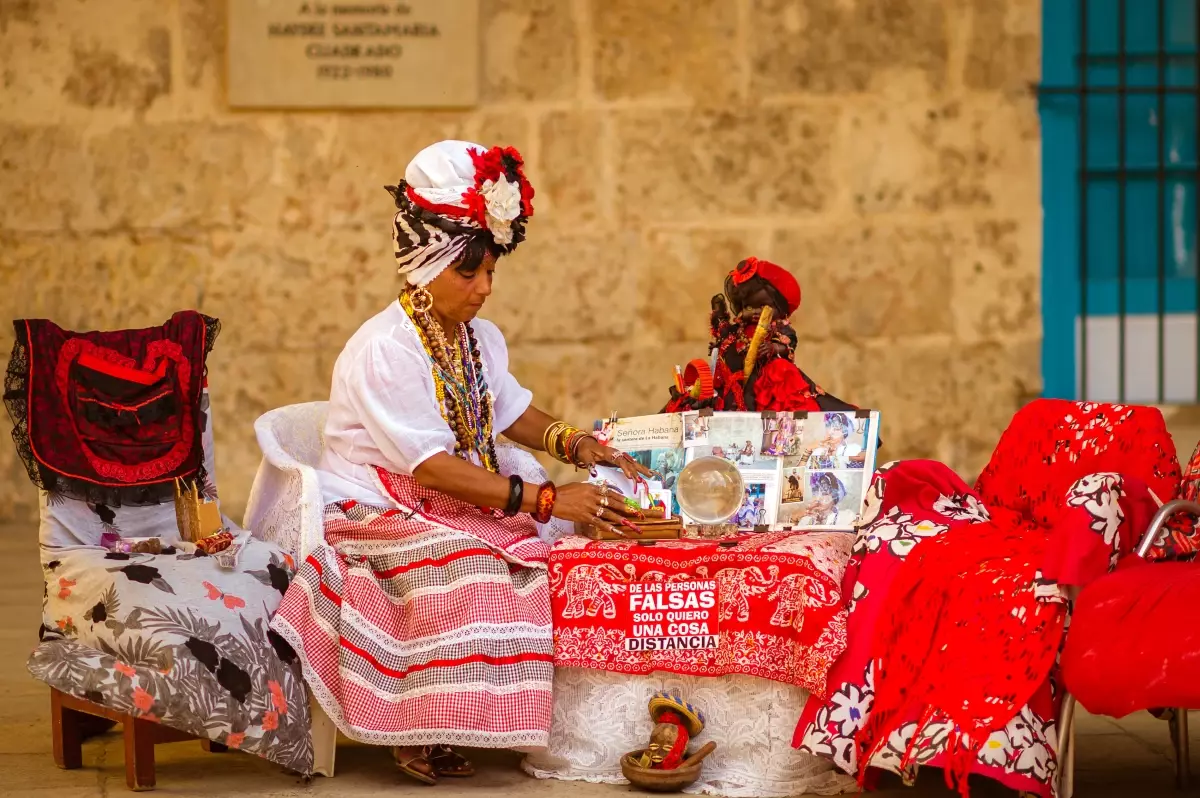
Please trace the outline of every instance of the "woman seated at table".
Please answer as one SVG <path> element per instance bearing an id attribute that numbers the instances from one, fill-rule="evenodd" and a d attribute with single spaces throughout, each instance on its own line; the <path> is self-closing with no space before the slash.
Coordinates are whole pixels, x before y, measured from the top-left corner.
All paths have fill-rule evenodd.
<path id="1" fill-rule="evenodd" d="M 533 195 L 517 151 L 446 140 L 418 153 L 395 188 L 394 250 L 405 285 L 399 297 L 358 329 L 335 363 L 319 478 L 324 502 L 326 542 L 302 565 L 271 626 L 297 649 L 314 696 L 345 735 L 367 743 L 393 745 L 397 766 L 414 779 L 433 785 L 440 776 L 470 776 L 474 768 L 454 747 L 545 747 L 551 718 L 552 642 L 546 560 L 549 545 L 538 536 L 539 524 L 585 521 L 611 531 L 634 530 L 620 496 L 592 484 L 553 485 L 530 454 L 495 444 L 496 434 L 586 469 L 600 463 L 620 466 L 631 478 L 640 465 L 532 406 L 532 396 L 509 372 L 505 339 L 493 324 L 476 318 L 492 290 L 497 261 L 523 241 Z"/>

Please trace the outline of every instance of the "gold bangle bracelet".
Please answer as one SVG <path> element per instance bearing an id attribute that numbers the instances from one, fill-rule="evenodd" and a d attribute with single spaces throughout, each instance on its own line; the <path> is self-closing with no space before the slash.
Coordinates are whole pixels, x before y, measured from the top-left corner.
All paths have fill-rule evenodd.
<path id="1" fill-rule="evenodd" d="M 571 428 L 568 424 L 563 424 L 562 428 L 559 430 L 554 442 L 555 444 L 555 451 L 554 456 L 561 462 L 569 464 L 565 447 L 565 440 Z"/>
<path id="2" fill-rule="evenodd" d="M 560 453 L 562 432 L 568 425 L 560 421 L 556 421 L 548 427 L 544 435 L 543 442 L 545 451 L 557 460 L 561 461 L 562 457 Z"/>
<path id="3" fill-rule="evenodd" d="M 570 465 L 575 465 L 570 458 L 570 452 L 566 450 L 569 439 L 580 430 L 564 422 L 558 421 L 550 425 L 544 434 L 543 443 L 545 451 L 552 457 L 558 461 Z"/>
<path id="4" fill-rule="evenodd" d="M 570 465 L 578 466 L 578 464 L 571 456 L 571 452 L 569 448 L 569 444 L 571 440 L 580 430 L 572 426 L 567 426 L 560 434 L 558 443 L 561 462 Z"/>
<path id="5" fill-rule="evenodd" d="M 553 441 L 557 434 L 557 429 L 563 422 L 553 422 L 545 431 L 543 437 L 543 449 L 553 456 Z"/>

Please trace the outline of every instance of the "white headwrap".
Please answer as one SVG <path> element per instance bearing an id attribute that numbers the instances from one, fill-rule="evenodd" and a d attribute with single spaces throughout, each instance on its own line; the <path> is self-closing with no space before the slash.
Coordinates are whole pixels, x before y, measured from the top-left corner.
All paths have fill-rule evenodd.
<path id="1" fill-rule="evenodd" d="M 525 182 L 520 157 L 515 150 L 490 150 L 478 144 L 449 140 L 431 145 L 420 152 L 407 167 L 404 181 L 399 187 L 390 187 L 399 209 L 394 218 L 393 240 L 398 269 L 410 285 L 423 287 L 463 256 L 473 239 L 484 236 L 504 251 L 510 251 L 522 240 L 524 219 L 532 213 L 532 205 L 522 199 L 522 186 Z M 478 165 L 481 157 L 486 166 Z"/>

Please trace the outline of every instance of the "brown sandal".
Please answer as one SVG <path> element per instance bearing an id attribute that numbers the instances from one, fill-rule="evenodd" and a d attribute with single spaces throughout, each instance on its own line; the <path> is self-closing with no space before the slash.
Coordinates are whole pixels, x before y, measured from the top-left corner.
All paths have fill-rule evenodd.
<path id="1" fill-rule="evenodd" d="M 465 757 L 450 747 L 445 745 L 431 746 L 428 758 L 429 763 L 438 777 L 463 778 L 475 776 L 475 770 L 472 763 Z"/>
<path id="2" fill-rule="evenodd" d="M 431 759 L 432 748 L 427 746 L 421 749 L 421 753 L 405 757 L 400 753 L 401 747 L 393 747 L 393 758 L 399 770 L 406 775 L 427 785 L 437 785 L 437 770 L 433 765 Z M 423 765 L 428 768 L 429 772 L 413 767 L 414 764 Z"/>

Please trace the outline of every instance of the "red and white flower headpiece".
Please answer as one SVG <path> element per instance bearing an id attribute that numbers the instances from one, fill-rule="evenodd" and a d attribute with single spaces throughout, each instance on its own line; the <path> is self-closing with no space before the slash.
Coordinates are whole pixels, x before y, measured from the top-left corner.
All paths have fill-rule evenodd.
<path id="1" fill-rule="evenodd" d="M 522 158 L 515 148 L 485 147 L 467 142 L 449 140 L 432 145 L 419 152 L 408 166 L 400 185 L 387 187 L 392 194 L 399 210 L 395 216 L 393 236 L 399 271 L 414 286 L 425 286 L 446 268 L 462 258 L 471 246 L 485 245 L 497 255 L 510 253 L 523 240 L 526 220 L 533 215 L 533 189 L 524 175 Z"/>

